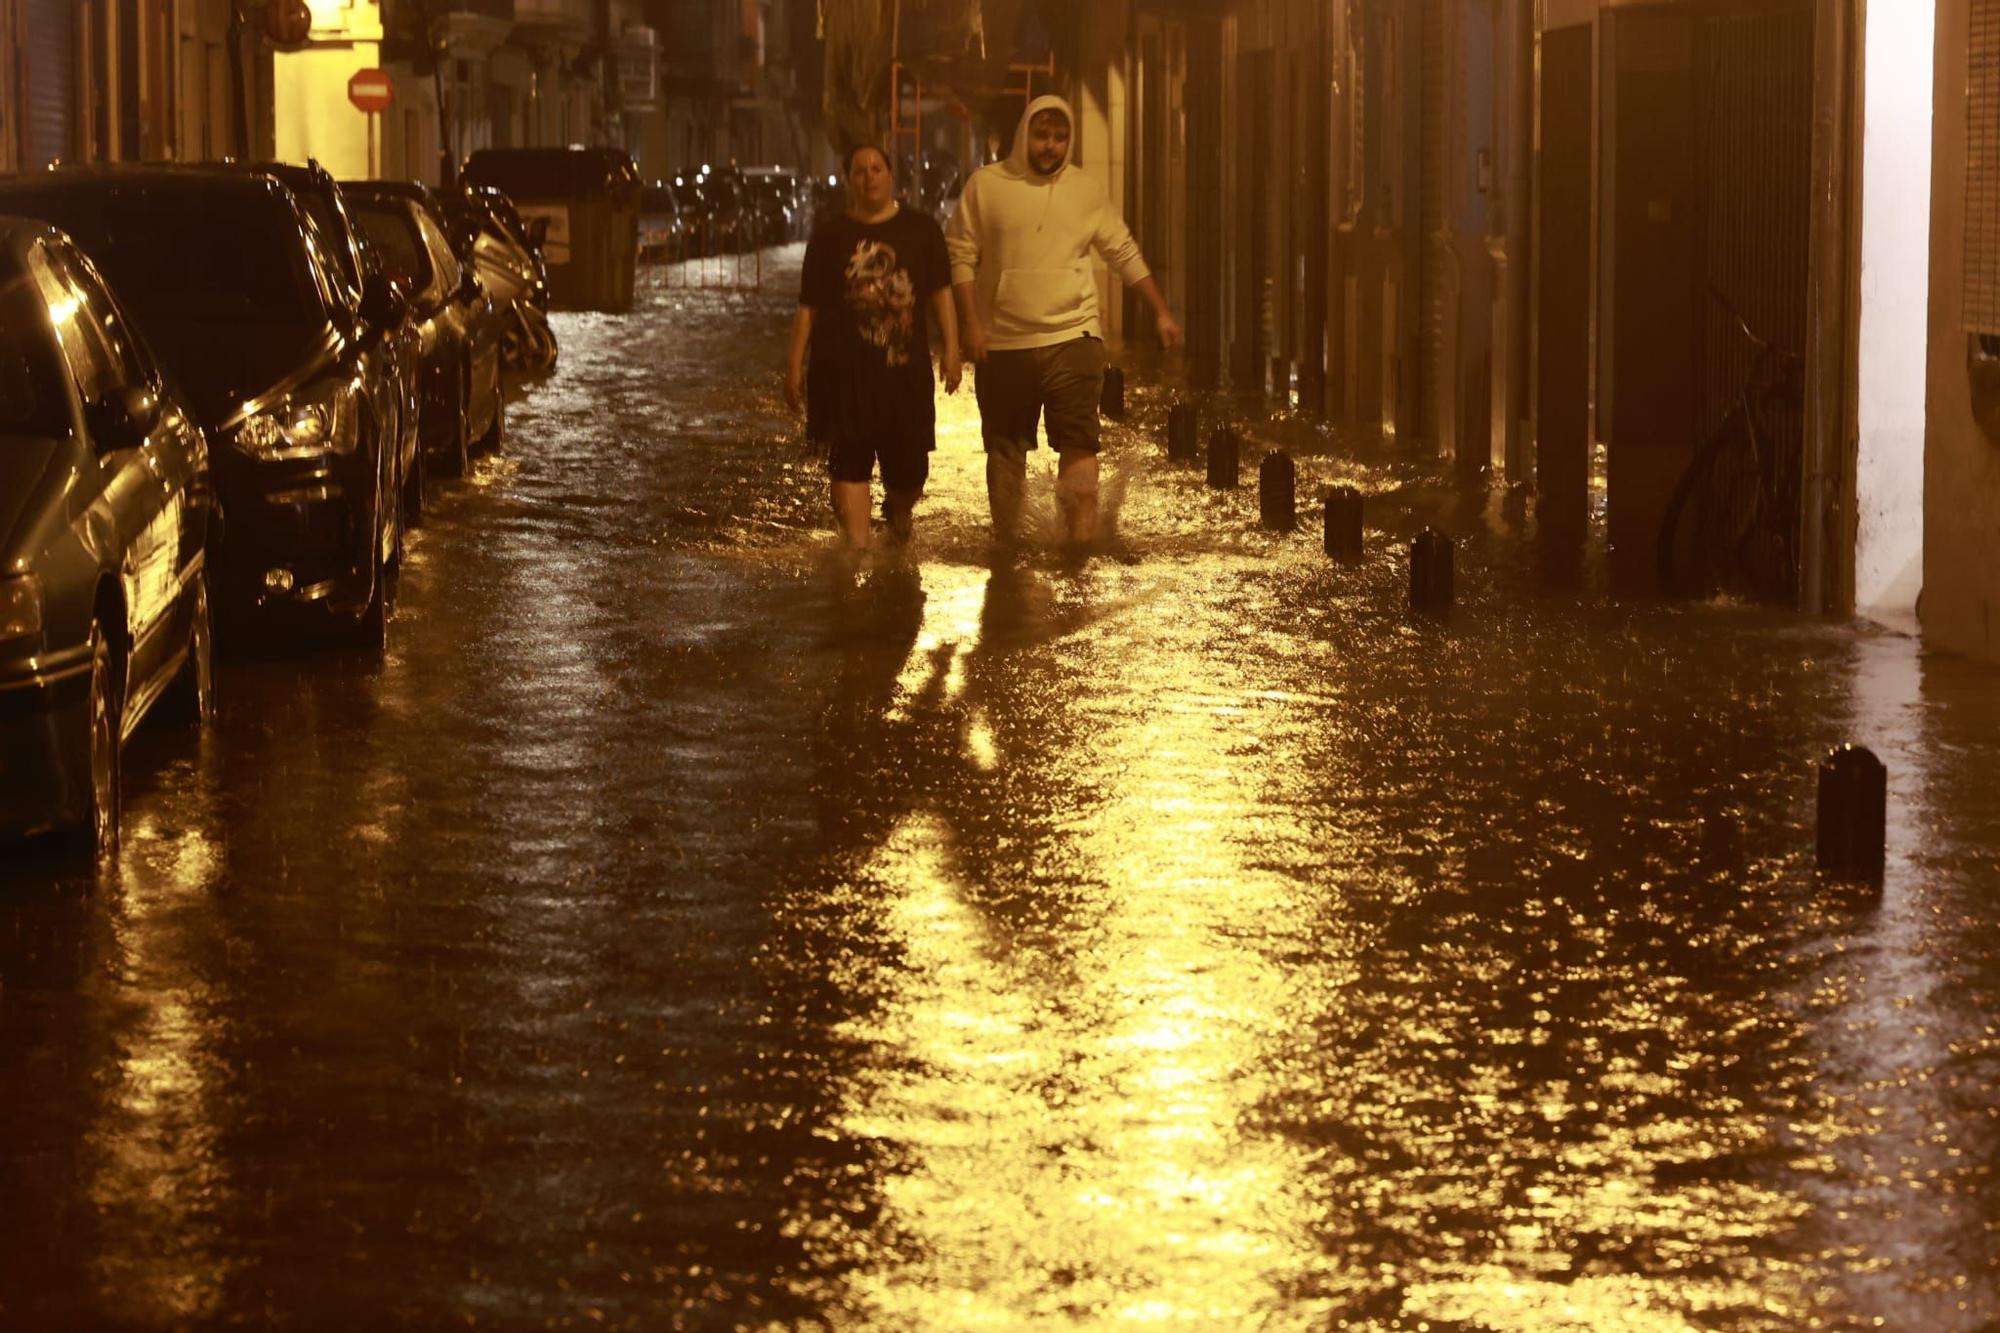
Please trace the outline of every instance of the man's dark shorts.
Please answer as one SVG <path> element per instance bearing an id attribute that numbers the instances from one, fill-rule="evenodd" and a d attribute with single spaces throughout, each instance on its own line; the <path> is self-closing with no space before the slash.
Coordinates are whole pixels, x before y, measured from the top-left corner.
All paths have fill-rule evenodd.
<path id="1" fill-rule="evenodd" d="M 1059 344 L 1036 348 L 995 350 L 975 370 L 975 392 L 981 415 L 983 441 L 986 451 L 1021 458 L 1036 447 L 1037 419 L 1044 420 L 1051 449 L 1095 454 L 1099 448 L 1099 403 L 1108 359 L 1103 340 L 1085 335 Z"/>
<path id="2" fill-rule="evenodd" d="M 831 479 L 838 482 L 868 484 L 879 459 L 883 486 L 887 489 L 901 491 L 921 491 L 929 478 L 929 440 L 885 438 L 881 440 L 853 439 L 835 440 L 828 445 L 827 459 Z"/>

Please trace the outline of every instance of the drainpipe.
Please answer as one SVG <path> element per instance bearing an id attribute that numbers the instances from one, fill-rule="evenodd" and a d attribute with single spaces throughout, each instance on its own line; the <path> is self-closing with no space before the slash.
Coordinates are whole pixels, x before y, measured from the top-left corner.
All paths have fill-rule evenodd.
<path id="1" fill-rule="evenodd" d="M 236 152 L 246 159 L 255 157 L 249 142 L 248 109 L 248 92 L 243 47 L 245 24 L 240 0 L 231 0 L 228 30 L 232 100 L 232 121 Z"/>
<path id="2" fill-rule="evenodd" d="M 1812 150 L 1811 290 L 1815 295 L 1809 317 L 1804 394 L 1806 453 L 1801 491 L 1799 610 L 1816 616 L 1836 609 L 1837 562 L 1828 542 L 1843 528 L 1834 514 L 1839 498 L 1845 420 L 1848 181 L 1846 172 L 1853 43 L 1852 0 L 1819 0 L 1815 25 L 1814 127 Z"/>

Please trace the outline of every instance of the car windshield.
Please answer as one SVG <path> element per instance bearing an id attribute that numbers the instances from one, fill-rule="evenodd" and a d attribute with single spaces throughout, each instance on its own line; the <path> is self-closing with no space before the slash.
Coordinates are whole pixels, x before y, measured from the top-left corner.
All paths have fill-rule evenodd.
<path id="1" fill-rule="evenodd" d="M 47 312 L 33 283 L 12 255 L 0 255 L 0 435 L 56 438 L 67 434 L 72 426 L 64 377 Z"/>
<path id="2" fill-rule="evenodd" d="M 421 293 L 430 286 L 431 270 L 414 221 L 403 204 L 390 201 L 365 200 L 351 205 L 350 211 L 356 225 L 376 248 L 385 273 L 408 293 Z"/>
<path id="3" fill-rule="evenodd" d="M 303 183 L 286 182 L 311 223 L 317 227 L 323 246 L 333 263 L 337 265 L 345 284 L 358 289 L 361 279 L 352 252 L 346 243 L 347 228 L 341 216 L 339 208 L 331 194 L 316 188 L 309 188 Z"/>
<path id="4" fill-rule="evenodd" d="M 39 217 L 67 231 L 98 267 L 207 420 L 222 418 L 304 365 L 327 334 L 328 318 L 298 215 L 285 194 L 242 188 L 219 189 L 200 181 L 119 181 L 0 189 L 0 210 Z"/>

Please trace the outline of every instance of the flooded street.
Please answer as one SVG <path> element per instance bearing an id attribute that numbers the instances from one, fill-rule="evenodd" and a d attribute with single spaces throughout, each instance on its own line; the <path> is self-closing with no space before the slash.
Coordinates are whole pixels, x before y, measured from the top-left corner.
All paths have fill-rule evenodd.
<path id="1" fill-rule="evenodd" d="M 1045 539 L 993 558 L 971 386 L 947 403 L 913 549 L 840 568 L 819 464 L 783 407 L 778 370 L 797 281 L 797 247 L 767 262 L 761 294 L 694 290 L 654 269 L 633 316 L 559 315 L 560 367 L 510 403 L 505 453 L 435 498 L 411 544 L 386 654 L 258 646 L 224 662 L 221 723 L 202 743 L 150 724 L 128 750 L 125 847 L 95 880 L 12 846 L 0 886 L 0 1325 L 9 1328 L 959 1328 L 1982 1330 L 2000 1318 L 2000 674 L 1884 633 L 1737 606 L 1625 600 L 1541 554 L 1516 500 L 1438 485 L 1435 465 L 1284 422 L 1252 428 L 1237 492 L 1163 456 L 1166 391 L 1135 374 L 1128 422 L 1106 427 L 1112 549 L 1073 563 Z M 1889 871 L 1880 897 L 1814 876 L 1812 764 L 1843 740 L 1871 745 L 1890 767 Z M 1458 605 L 1440 622 L 1407 611 L 1405 548 L 1426 523 L 1458 537 Z M 1255 461 L 1281 436 L 1299 455 L 1300 530 L 1258 528 Z M 1321 552 L 1317 497 L 1341 481 L 1369 494 L 1368 555 L 1340 565 Z M 1031 510 L 1049 528 L 1051 454 L 1031 458 Z"/>

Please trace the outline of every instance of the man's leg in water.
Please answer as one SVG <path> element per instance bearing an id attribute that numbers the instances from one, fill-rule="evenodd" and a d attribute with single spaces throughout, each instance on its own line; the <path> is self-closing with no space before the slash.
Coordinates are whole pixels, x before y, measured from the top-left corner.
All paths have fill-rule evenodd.
<path id="1" fill-rule="evenodd" d="M 1073 544 L 1082 545 L 1096 540 L 1099 529 L 1099 461 L 1097 453 L 1069 448 L 1059 454 L 1056 494 L 1058 506 L 1065 520 L 1068 540 Z"/>
<path id="2" fill-rule="evenodd" d="M 987 491 L 995 538 L 1004 544 L 1017 539 L 1024 492 L 1027 452 L 1033 448 L 1041 404 L 1036 388 L 1034 351 L 994 351 L 975 370 L 975 392 L 981 415 L 982 436 L 986 453 Z"/>
<path id="3" fill-rule="evenodd" d="M 1057 504 L 1065 522 L 1067 540 L 1074 545 L 1091 544 L 1099 535 L 1099 467 L 1097 455 L 1100 436 L 1098 410 L 1107 355 L 1101 339 L 1081 337 L 1044 351 L 1042 386 L 1050 445 L 1058 450 Z"/>
<path id="4" fill-rule="evenodd" d="M 985 470 L 990 513 L 995 538 L 1005 543 L 1018 539 L 1026 470 L 1025 453 L 1017 449 L 989 445 L 986 454 Z"/>
<path id="5" fill-rule="evenodd" d="M 870 485 L 867 481 L 857 482 L 834 480 L 831 484 L 832 505 L 840 531 L 847 545 L 857 551 L 867 549 L 870 538 Z"/>

